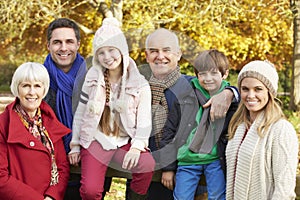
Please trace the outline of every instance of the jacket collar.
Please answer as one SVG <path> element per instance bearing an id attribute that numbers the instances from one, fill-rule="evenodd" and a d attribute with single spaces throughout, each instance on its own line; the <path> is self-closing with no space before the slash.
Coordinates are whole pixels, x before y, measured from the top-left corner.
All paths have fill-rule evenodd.
<path id="1" fill-rule="evenodd" d="M 55 115 L 55 114 L 49 105 L 43 101 L 42 102 L 40 106 L 40 107 L 42 114 L 42 116 L 43 124 L 48 132 L 51 139 L 53 143 L 57 142 L 60 139 L 65 135 L 71 132 L 71 130 L 63 125 L 63 124 L 59 122 Z M 31 140 L 35 137 L 28 133 L 28 131 L 19 118 L 18 114 L 13 110 L 13 109 L 15 105 L 18 101 L 17 97 L 16 100 L 7 106 L 7 107 L 9 114 L 9 127 L 8 142 L 12 142 L 13 143 L 18 142 L 22 142 Z M 24 134 L 25 132 L 29 134 Z"/>

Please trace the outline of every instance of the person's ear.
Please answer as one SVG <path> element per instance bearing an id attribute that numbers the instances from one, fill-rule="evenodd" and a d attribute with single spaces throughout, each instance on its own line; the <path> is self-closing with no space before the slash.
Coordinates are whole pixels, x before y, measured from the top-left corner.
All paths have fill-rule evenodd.
<path id="1" fill-rule="evenodd" d="M 179 51 L 177 53 L 178 56 L 177 61 L 180 61 L 182 54 L 182 52 L 180 48 Z"/>
<path id="2" fill-rule="evenodd" d="M 228 68 L 225 72 L 225 73 L 222 77 L 223 81 L 224 80 L 228 77 L 229 73 L 229 72 Z"/>
<path id="3" fill-rule="evenodd" d="M 149 55 L 147 50 L 145 50 L 146 61 L 149 63 L 149 58 L 148 60 Z"/>

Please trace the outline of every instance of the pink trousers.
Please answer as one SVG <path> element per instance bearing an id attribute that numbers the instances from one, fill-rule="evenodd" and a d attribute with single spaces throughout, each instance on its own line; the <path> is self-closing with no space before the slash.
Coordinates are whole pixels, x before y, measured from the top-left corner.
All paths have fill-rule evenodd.
<path id="1" fill-rule="evenodd" d="M 102 196 L 104 182 L 107 169 L 108 166 L 111 161 L 116 164 L 122 166 L 123 161 L 125 154 L 129 151 L 131 144 L 127 144 L 117 149 L 113 150 L 104 150 L 101 145 L 101 144 L 94 140 L 88 149 L 81 148 L 81 184 L 80 193 L 83 200 L 101 200 Z M 131 170 L 132 174 L 132 179 L 130 187 L 133 191 L 137 193 L 142 195 L 146 194 L 149 186 L 151 182 L 155 165 L 155 162 L 152 156 L 149 152 L 141 152 L 140 158 L 137 166 Z"/>

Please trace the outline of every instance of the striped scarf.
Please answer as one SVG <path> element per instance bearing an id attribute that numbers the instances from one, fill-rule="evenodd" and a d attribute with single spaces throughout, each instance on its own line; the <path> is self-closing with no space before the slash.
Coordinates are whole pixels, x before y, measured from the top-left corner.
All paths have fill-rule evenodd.
<path id="1" fill-rule="evenodd" d="M 52 165 L 51 172 L 51 180 L 50 185 L 56 185 L 58 182 L 59 176 L 55 159 L 54 148 L 53 144 L 46 129 L 45 128 L 42 124 L 42 122 L 41 111 L 39 107 L 36 114 L 33 118 L 30 118 L 26 111 L 22 108 L 20 104 L 16 104 L 15 109 L 21 120 L 24 125 L 32 135 L 40 141 L 42 142 L 42 143 L 46 148 L 49 152 L 51 156 Z"/>
<path id="2" fill-rule="evenodd" d="M 167 76 L 164 80 L 160 80 L 154 77 L 152 73 L 149 82 L 151 88 L 152 96 L 152 107 L 153 127 L 152 134 L 154 135 L 157 148 L 159 149 L 159 142 L 161 141 L 162 135 L 162 130 L 165 124 L 167 118 L 168 110 L 168 106 L 167 101 L 165 97 L 164 91 L 174 85 L 180 76 L 180 69 L 178 66 L 176 69 L 169 74 Z"/>

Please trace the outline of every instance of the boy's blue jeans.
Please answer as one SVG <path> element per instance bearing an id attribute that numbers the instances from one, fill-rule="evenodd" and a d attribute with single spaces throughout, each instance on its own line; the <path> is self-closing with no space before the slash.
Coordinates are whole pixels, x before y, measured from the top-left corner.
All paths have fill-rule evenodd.
<path id="1" fill-rule="evenodd" d="M 176 174 L 176 183 L 174 191 L 174 200 L 193 200 L 199 181 L 201 174 L 205 173 L 204 174 L 206 178 L 208 197 L 209 200 L 225 200 L 226 194 L 226 183 L 224 174 L 221 168 L 220 162 L 221 161 L 217 160 L 209 164 L 198 165 L 194 165 L 178 166 Z"/>

